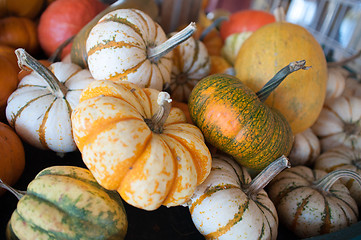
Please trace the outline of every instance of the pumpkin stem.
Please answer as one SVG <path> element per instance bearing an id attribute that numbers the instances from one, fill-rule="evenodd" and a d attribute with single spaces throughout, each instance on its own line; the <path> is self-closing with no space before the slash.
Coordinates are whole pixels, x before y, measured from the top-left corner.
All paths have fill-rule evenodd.
<path id="1" fill-rule="evenodd" d="M 64 98 L 66 94 L 66 90 L 64 86 L 59 81 L 51 71 L 46 67 L 34 58 L 23 49 L 19 48 L 15 50 L 15 53 L 18 59 L 18 64 L 20 68 L 20 69 L 29 71 L 29 68 L 37 73 L 47 82 L 50 89 L 55 96 L 60 98 Z"/>
<path id="2" fill-rule="evenodd" d="M 335 62 L 328 62 L 327 65 L 329 67 L 341 67 L 354 60 L 361 56 L 361 51 L 360 49 L 357 53 L 349 57 L 339 61 Z"/>
<path id="3" fill-rule="evenodd" d="M 263 86 L 261 90 L 259 90 L 256 94 L 261 101 L 264 102 L 268 97 L 274 89 L 276 89 L 281 82 L 291 73 L 292 73 L 301 69 L 306 70 L 310 68 L 309 66 L 305 66 L 306 62 L 305 60 L 301 60 L 299 61 L 291 62 L 291 63 L 283 68 L 278 72 L 274 75 L 274 77 L 270 80 Z"/>
<path id="4" fill-rule="evenodd" d="M 158 111 L 151 117 L 153 118 L 148 121 L 146 121 L 151 130 L 156 133 L 161 133 L 163 130 L 163 126 L 165 122 L 169 115 L 171 108 L 171 104 L 172 100 L 170 97 L 169 93 L 165 92 L 160 92 L 158 96 L 157 102 L 159 106 L 159 107 Z"/>
<path id="5" fill-rule="evenodd" d="M 229 16 L 222 16 L 220 17 L 215 19 L 208 27 L 204 29 L 199 38 L 200 41 L 203 41 L 206 36 L 215 28 L 219 27 L 222 22 L 229 20 Z"/>
<path id="6" fill-rule="evenodd" d="M 267 184 L 277 175 L 283 170 L 290 167 L 290 163 L 287 158 L 283 155 L 282 156 L 271 163 L 256 176 L 243 190 L 247 195 L 251 197 L 255 195 L 262 189 L 264 189 Z"/>
<path id="7" fill-rule="evenodd" d="M 181 31 L 177 33 L 163 43 L 155 47 L 151 48 L 148 49 L 148 59 L 152 62 L 158 62 L 161 57 L 162 57 L 171 51 L 180 44 L 185 41 L 192 36 L 196 29 L 196 26 L 194 22 L 191 22 L 188 26 Z"/>
<path id="8" fill-rule="evenodd" d="M 351 170 L 341 169 L 340 170 L 336 170 L 329 173 L 323 177 L 314 182 L 314 183 L 313 187 L 324 191 L 329 191 L 329 190 L 334 183 L 338 180 L 343 177 L 349 177 L 353 179 L 361 186 L 361 176 L 356 172 Z"/>
<path id="9" fill-rule="evenodd" d="M 72 36 L 67 39 L 61 44 L 57 48 L 54 52 L 48 59 L 49 62 L 53 63 L 57 61 L 61 61 L 60 56 L 64 49 L 66 47 L 72 42 L 75 37 L 75 35 Z"/>
<path id="10" fill-rule="evenodd" d="M 6 184 L 0 179 L 0 187 L 5 189 L 9 191 L 16 196 L 19 201 L 26 193 L 25 191 L 16 190 L 10 186 Z"/>

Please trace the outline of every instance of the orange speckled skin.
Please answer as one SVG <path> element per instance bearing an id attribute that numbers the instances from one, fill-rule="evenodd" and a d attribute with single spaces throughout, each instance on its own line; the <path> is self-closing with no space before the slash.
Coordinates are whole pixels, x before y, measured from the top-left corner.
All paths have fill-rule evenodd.
<path id="1" fill-rule="evenodd" d="M 136 85 L 126 81 L 119 83 L 105 80 L 103 81 L 96 81 L 83 91 L 79 105 L 73 112 L 72 119 L 74 138 L 83 158 L 84 162 L 100 184 L 107 189 L 117 190 L 125 201 L 134 206 L 147 210 L 153 210 L 162 205 L 174 206 L 186 203 L 192 195 L 197 185 L 203 182 L 210 172 L 211 162 L 211 156 L 200 130 L 195 126 L 186 122 L 186 118 L 183 112 L 178 108 L 172 108 L 161 133 L 155 133 L 148 126 L 145 119 L 150 119 L 157 111 L 159 107 L 157 101 L 159 90 L 147 88 L 141 88 Z"/>
<path id="2" fill-rule="evenodd" d="M 214 74 L 203 79 L 197 84 L 193 90 L 188 103 L 190 114 L 193 121 L 202 131 L 206 140 L 218 149 L 226 153 L 231 155 L 242 165 L 249 168 L 259 170 L 264 168 L 271 162 L 275 160 L 282 155 L 288 155 L 291 149 L 293 141 L 293 135 L 290 126 L 284 117 L 276 110 L 270 108 L 259 100 L 255 93 L 246 86 L 238 79 L 230 75 L 222 74 Z"/>

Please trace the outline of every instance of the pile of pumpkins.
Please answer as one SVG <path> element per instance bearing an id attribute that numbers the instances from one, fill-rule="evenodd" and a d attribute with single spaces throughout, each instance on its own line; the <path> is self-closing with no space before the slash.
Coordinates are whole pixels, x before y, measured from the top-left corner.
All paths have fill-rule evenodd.
<path id="1" fill-rule="evenodd" d="M 154 1 L 117 1 L 110 6 L 96 0 L 74 1 L 93 8 L 75 30 L 54 34 L 50 19 L 61 26 L 63 16 L 68 22 L 74 11 L 67 17 L 56 14 L 56 10 L 73 2 L 68 0 L 41 2 L 42 9 L 29 10 L 37 21 L 35 48 L 17 43 L 12 46 L 1 39 L 0 60 L 7 74 L 1 79 L 2 89 L 1 102 L 0 147 L 3 154 L 0 186 L 14 193 L 20 199 L 7 227 L 7 237 L 22 239 L 122 239 L 126 237 L 128 223 L 123 201 L 137 208 L 152 212 L 162 206 L 187 206 L 194 225 L 206 239 L 277 239 L 279 223 L 301 238 L 315 236 L 340 230 L 358 221 L 361 204 L 361 139 L 360 119 L 361 83 L 341 66 L 328 66 L 321 46 L 307 30 L 300 26 L 286 22 L 280 9 L 275 15 L 262 11 L 248 10 L 235 13 L 218 22 L 199 22 L 180 27 L 178 32 L 165 33 L 157 21 L 157 8 Z M 71 166 L 53 166 L 40 171 L 24 192 L 11 188 L 24 170 L 25 156 L 23 141 L 35 148 L 56 152 L 59 156 L 79 150 L 86 168 Z M 10 4 L 5 14 L 19 14 L 11 11 Z"/>

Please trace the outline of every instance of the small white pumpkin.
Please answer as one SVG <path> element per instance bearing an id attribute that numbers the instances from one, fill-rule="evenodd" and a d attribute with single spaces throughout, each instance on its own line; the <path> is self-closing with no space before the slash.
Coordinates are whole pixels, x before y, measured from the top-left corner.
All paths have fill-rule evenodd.
<path id="1" fill-rule="evenodd" d="M 345 84 L 347 76 L 345 73 L 346 70 L 341 67 L 328 67 L 328 77 L 326 91 L 326 97 L 325 101 L 336 98 L 342 95 L 345 89 Z"/>
<path id="2" fill-rule="evenodd" d="M 348 96 L 353 96 L 361 98 L 361 85 L 360 80 L 357 79 L 357 77 L 350 76 L 346 79 L 345 84 L 345 89 L 343 93 L 343 95 Z"/>
<path id="3" fill-rule="evenodd" d="M 210 58 L 206 46 L 200 41 L 191 37 L 176 47 L 173 51 L 173 65 L 171 73 L 171 80 L 170 85 L 171 95 L 172 99 L 178 101 L 183 102 L 187 102 L 190 94 L 193 88 L 198 82 L 202 78 L 208 75 L 210 71 L 210 65 L 211 67 Z M 172 33 L 171 36 L 172 36 L 176 33 Z"/>
<path id="4" fill-rule="evenodd" d="M 245 168 L 239 166 L 234 160 L 227 156 L 219 155 L 213 156 L 211 173 L 203 183 L 199 185 L 189 203 L 189 208 L 193 222 L 202 235 L 207 239 L 276 239 L 278 232 L 278 217 L 274 206 L 263 188 L 272 178 L 289 165 L 288 158 L 282 157 L 273 162 L 251 181 L 251 178 Z"/>
<path id="5" fill-rule="evenodd" d="M 314 133 L 311 128 L 309 128 L 304 131 L 295 135 L 293 145 L 290 153 L 288 156 L 290 162 L 292 166 L 304 165 L 311 166 L 312 166 L 317 157 L 320 155 L 321 149 L 320 142 L 318 138 Z"/>
<path id="6" fill-rule="evenodd" d="M 327 102 L 324 106 L 318 118 L 312 127 L 312 129 L 316 135 L 320 138 L 321 150 L 323 152 L 333 148 L 339 145 L 344 145 L 352 148 L 361 149 L 361 107 L 361 98 L 350 96 L 341 96 Z"/>
<path id="7" fill-rule="evenodd" d="M 337 231 L 350 225 L 357 222 L 359 213 L 357 205 L 355 201 L 351 196 L 349 191 L 345 185 L 338 181 L 341 177 L 353 177 L 361 185 L 361 177 L 355 172 L 348 170 L 339 170 L 327 173 L 321 170 L 313 170 L 305 166 L 296 166 L 282 172 L 278 175 L 269 183 L 267 191 L 277 209 L 281 224 L 285 226 L 291 231 L 301 238 L 305 238 L 324 234 Z"/>
<path id="8" fill-rule="evenodd" d="M 348 147 L 344 146 L 338 146 L 340 147 L 333 148 L 323 153 L 316 159 L 315 164 L 313 168 L 323 170 L 327 172 L 331 172 L 335 170 L 344 169 L 352 170 L 356 172 L 361 175 L 361 150 L 356 149 L 352 149 Z M 350 191 L 351 196 L 355 199 L 360 209 L 361 207 L 361 187 L 354 179 L 350 178 L 342 178 L 341 180 Z"/>
<path id="9" fill-rule="evenodd" d="M 44 66 L 32 57 L 23 49 L 18 49 L 14 52 L 18 55 L 19 66 L 25 70 L 29 68 L 34 70 L 22 79 L 17 88 L 8 99 L 6 111 L 6 116 L 9 123 L 15 130 L 20 137 L 31 145 L 41 149 L 49 149 L 53 151 L 61 153 L 75 151 L 77 148 L 73 139 L 71 121 L 71 115 L 72 111 L 78 104 L 81 91 L 91 82 L 94 81 L 89 71 L 81 68 L 75 64 L 69 63 L 57 62 L 50 65 L 49 69 Z"/>
<path id="10" fill-rule="evenodd" d="M 152 18 L 140 10 L 132 9 L 118 9 L 103 16 L 91 30 L 86 42 L 86 49 L 88 57 L 88 66 L 91 73 L 96 80 L 127 81 L 134 83 L 143 88 L 153 88 L 158 90 L 162 90 L 165 84 L 170 82 L 170 78 L 172 65 L 172 55 L 171 51 L 179 44 L 192 35 L 195 30 L 195 23 L 177 34 L 174 38 L 168 39 L 159 24 L 155 22 Z"/>

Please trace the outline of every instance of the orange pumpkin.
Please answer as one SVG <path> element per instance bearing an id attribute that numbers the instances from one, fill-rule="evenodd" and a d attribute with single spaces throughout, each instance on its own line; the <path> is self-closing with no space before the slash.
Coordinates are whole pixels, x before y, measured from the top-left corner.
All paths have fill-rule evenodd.
<path id="1" fill-rule="evenodd" d="M 14 185 L 21 175 L 24 169 L 25 165 L 25 155 L 24 148 L 22 142 L 18 136 L 11 127 L 4 123 L 0 122 L 0 150 L 1 154 L 0 163 L 0 179 L 10 185 Z M 0 188 L 0 194 L 4 194 L 4 189 Z"/>
<path id="2" fill-rule="evenodd" d="M 200 130 L 192 124 L 186 123 L 186 118 L 183 112 L 178 108 L 171 108 L 169 94 L 150 88 L 141 88 L 134 84 L 126 81 L 117 83 L 107 80 L 99 80 L 92 83 L 82 92 L 79 105 L 75 108 L 72 114 L 72 122 L 74 139 L 82 154 L 83 160 L 101 186 L 110 190 L 117 190 L 123 199 L 131 205 L 147 210 L 154 210 L 162 205 L 173 206 L 184 204 L 190 199 L 194 192 L 196 187 L 204 181 L 210 172 L 211 164 L 211 156 Z"/>
<path id="3" fill-rule="evenodd" d="M 2 0 L 0 6 L 0 17 L 10 16 L 27 17 L 33 19 L 38 15 L 44 6 L 44 0 Z"/>
<path id="4" fill-rule="evenodd" d="M 37 34 L 37 26 L 35 22 L 28 18 L 22 17 L 7 17 L 0 20 L 0 44 L 4 44 L 16 48 L 22 48 L 26 49 L 29 53 L 34 54 L 38 53 L 39 48 L 39 44 Z"/>

